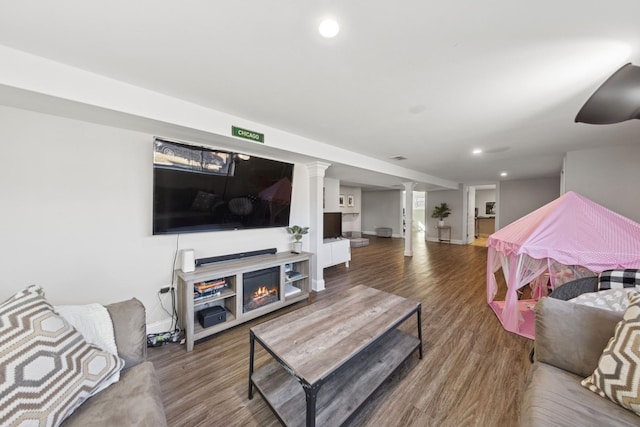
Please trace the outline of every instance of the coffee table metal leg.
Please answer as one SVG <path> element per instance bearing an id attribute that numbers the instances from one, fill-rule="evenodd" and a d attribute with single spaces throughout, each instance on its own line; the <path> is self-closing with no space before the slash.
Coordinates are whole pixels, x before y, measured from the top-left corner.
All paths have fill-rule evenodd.
<path id="1" fill-rule="evenodd" d="M 419 304 L 417 310 L 417 324 L 419 343 L 419 359 L 422 359 L 423 355 L 423 345 L 422 338 L 421 317 L 421 304 Z"/>
<path id="2" fill-rule="evenodd" d="M 255 339 L 253 331 L 250 331 L 250 354 L 249 373 L 248 396 L 249 399 L 252 399 L 252 391 L 253 385 L 252 380 L 252 376 L 254 369 L 254 355 L 255 343 Z"/>
<path id="3" fill-rule="evenodd" d="M 312 386 L 303 384 L 304 389 L 306 397 L 306 407 L 307 405 L 306 414 L 306 427 L 315 427 L 316 413 L 316 402 L 317 394 L 319 390 L 319 385 Z"/>

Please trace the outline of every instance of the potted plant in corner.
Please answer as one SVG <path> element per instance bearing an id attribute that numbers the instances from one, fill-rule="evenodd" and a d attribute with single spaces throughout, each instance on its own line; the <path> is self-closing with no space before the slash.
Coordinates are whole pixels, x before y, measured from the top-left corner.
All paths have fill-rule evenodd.
<path id="1" fill-rule="evenodd" d="M 437 218 L 439 219 L 438 226 L 443 228 L 444 224 L 444 218 L 446 218 L 451 214 L 451 210 L 448 206 L 447 203 L 442 203 L 438 206 L 435 206 L 432 213 L 432 218 Z"/>
<path id="2" fill-rule="evenodd" d="M 294 241 L 292 244 L 292 253 L 302 253 L 302 239 L 303 235 L 307 234 L 309 230 L 309 227 L 301 227 L 297 225 L 292 225 L 294 226 L 286 227 L 287 232 L 292 235 L 293 235 Z"/>

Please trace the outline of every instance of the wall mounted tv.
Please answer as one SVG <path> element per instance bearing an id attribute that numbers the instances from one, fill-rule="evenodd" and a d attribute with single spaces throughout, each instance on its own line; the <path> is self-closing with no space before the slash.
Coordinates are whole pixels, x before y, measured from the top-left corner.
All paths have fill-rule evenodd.
<path id="1" fill-rule="evenodd" d="M 167 141 L 156 138 L 154 142 L 153 185 L 153 234 L 167 234 L 275 227 L 285 227 L 289 225 L 293 172 L 293 164 L 237 153 Z"/>
<path id="2" fill-rule="evenodd" d="M 323 238 L 337 238 L 342 236 L 342 212 L 325 212 L 323 216 Z"/>

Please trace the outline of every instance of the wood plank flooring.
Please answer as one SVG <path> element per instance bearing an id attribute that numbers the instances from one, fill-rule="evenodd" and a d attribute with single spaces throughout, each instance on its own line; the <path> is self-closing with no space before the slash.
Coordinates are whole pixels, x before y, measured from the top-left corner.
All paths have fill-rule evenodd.
<path id="1" fill-rule="evenodd" d="M 342 264 L 324 270 L 327 290 L 313 295 L 314 302 L 337 292 L 361 284 L 396 294 L 422 303 L 422 320 L 424 347 L 424 358 L 410 357 L 356 414 L 348 425 L 357 426 L 517 426 L 523 388 L 529 368 L 528 354 L 532 346 L 532 341 L 505 331 L 486 302 L 485 283 L 487 249 L 471 245 L 465 246 L 424 242 L 421 235 L 415 235 L 414 257 L 404 257 L 404 239 L 370 237 L 370 246 L 352 249 L 352 260 L 349 270 Z M 149 358 L 154 364 L 160 379 L 169 426 L 278 426 L 279 422 L 259 395 L 248 401 L 247 388 L 249 345 L 249 328 L 271 318 L 304 306 L 308 302 L 302 302 L 196 343 L 193 353 L 187 353 L 184 347 L 176 344 L 149 349 Z M 264 365 L 272 359 L 257 345 L 256 366 Z M 413 321 L 401 327 L 408 333 L 415 333 Z"/>

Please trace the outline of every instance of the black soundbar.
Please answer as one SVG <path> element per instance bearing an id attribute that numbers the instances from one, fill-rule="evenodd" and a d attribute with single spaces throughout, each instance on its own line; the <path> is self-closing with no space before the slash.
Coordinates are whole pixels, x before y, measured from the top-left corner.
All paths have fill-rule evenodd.
<path id="1" fill-rule="evenodd" d="M 196 259 L 195 262 L 196 267 L 217 262 L 249 257 L 268 254 L 274 254 L 277 252 L 276 248 L 268 248 L 270 249 L 265 249 L 239 253 L 218 256 Z"/>

